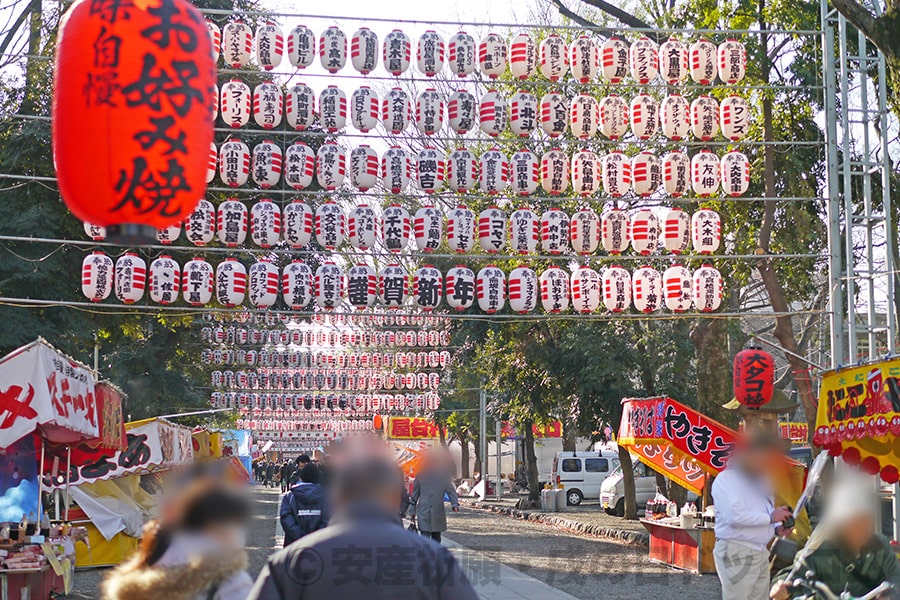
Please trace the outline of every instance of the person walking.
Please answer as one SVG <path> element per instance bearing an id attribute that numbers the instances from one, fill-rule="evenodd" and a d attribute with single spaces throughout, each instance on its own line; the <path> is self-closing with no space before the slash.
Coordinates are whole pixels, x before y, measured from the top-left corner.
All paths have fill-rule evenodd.
<path id="1" fill-rule="evenodd" d="M 716 477 L 711 490 L 716 513 L 714 557 L 717 573 L 722 585 L 722 600 L 766 600 L 769 595 L 769 553 L 766 547 L 775 535 L 785 535 L 790 532 L 780 525 L 793 514 L 787 506 L 775 507 L 770 478 L 771 468 L 779 459 L 781 439 L 760 434 L 738 448 L 725 469 Z"/>
<path id="2" fill-rule="evenodd" d="M 280 478 L 281 492 L 284 493 L 290 489 L 291 485 L 290 483 L 293 472 L 293 467 L 292 463 L 285 459 L 280 468 Z"/>
<path id="3" fill-rule="evenodd" d="M 445 494 L 449 499 L 453 511 L 458 513 L 459 507 L 458 496 L 451 480 L 451 467 L 449 463 L 449 457 L 439 450 L 431 450 L 424 458 L 422 468 L 415 478 L 410 502 L 417 528 L 422 535 L 429 537 L 437 542 L 441 542 L 442 532 L 448 530 L 445 505 Z"/>
<path id="4" fill-rule="evenodd" d="M 319 484 L 319 472 L 317 467 L 308 462 L 300 471 L 300 482 L 294 486 L 283 496 L 280 511 L 280 521 L 285 534 L 284 545 L 286 547 L 308 534 L 323 528 L 328 524 L 329 514 L 325 490 Z"/>
<path id="5" fill-rule="evenodd" d="M 274 486 L 274 479 L 276 470 L 274 461 L 269 461 L 266 465 L 266 476 L 265 474 L 266 487 Z"/>

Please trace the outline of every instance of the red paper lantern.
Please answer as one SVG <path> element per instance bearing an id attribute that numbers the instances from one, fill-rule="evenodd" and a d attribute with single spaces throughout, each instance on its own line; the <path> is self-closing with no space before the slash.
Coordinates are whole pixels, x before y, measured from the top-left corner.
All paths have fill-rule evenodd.
<path id="1" fill-rule="evenodd" d="M 65 16 L 58 35 L 53 94 L 52 125 L 54 159 L 61 193 L 70 210 L 80 219 L 102 226 L 134 224 L 160 229 L 184 221 L 204 195 L 209 148 L 214 135 L 210 109 L 216 79 L 210 36 L 201 13 L 184 0 L 149 0 L 143 3 L 112 3 L 99 5 L 89 0 L 77 0 Z"/>
<path id="2" fill-rule="evenodd" d="M 759 348 L 748 348 L 738 353 L 734 360 L 734 393 L 736 398 L 742 405 L 752 408 L 758 408 L 766 404 L 771 400 L 774 389 L 774 360 L 771 354 Z"/>

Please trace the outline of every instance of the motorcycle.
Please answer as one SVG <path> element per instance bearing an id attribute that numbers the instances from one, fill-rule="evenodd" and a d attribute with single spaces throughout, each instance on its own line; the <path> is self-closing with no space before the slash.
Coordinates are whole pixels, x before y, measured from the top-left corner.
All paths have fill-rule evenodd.
<path id="1" fill-rule="evenodd" d="M 882 596 L 894 591 L 894 586 L 888 582 L 884 582 L 863 596 L 853 596 L 845 591 L 838 595 L 832 592 L 830 588 L 822 582 L 817 580 L 815 574 L 811 571 L 807 571 L 804 576 L 788 581 L 792 600 L 880 600 L 884 597 L 894 597 L 894 596 Z"/>

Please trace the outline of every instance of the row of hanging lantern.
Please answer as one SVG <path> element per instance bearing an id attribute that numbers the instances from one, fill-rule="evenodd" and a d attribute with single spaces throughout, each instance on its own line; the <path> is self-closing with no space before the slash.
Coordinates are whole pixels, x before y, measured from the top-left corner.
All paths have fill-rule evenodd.
<path id="1" fill-rule="evenodd" d="M 660 133 L 670 140 L 679 141 L 692 137 L 708 142 L 721 134 L 726 140 L 739 141 L 748 134 L 751 114 L 748 102 L 739 95 L 728 95 L 721 102 L 704 93 L 690 101 L 675 91 L 660 100 L 642 92 L 630 100 L 614 94 L 597 98 L 585 92 L 570 98 L 558 91 L 549 91 L 539 98 L 527 90 L 520 90 L 507 99 L 497 90 L 487 90 L 479 99 L 463 88 L 447 96 L 431 88 L 421 91 L 415 100 L 402 88 L 392 88 L 383 99 L 368 85 L 358 88 L 349 96 L 336 85 L 326 86 L 317 99 L 314 90 L 304 83 L 297 83 L 283 93 L 278 85 L 270 81 L 259 83 L 253 91 L 242 80 L 234 78 L 222 84 L 218 104 L 213 106 L 213 119 L 221 115 L 223 123 L 232 128 L 246 127 L 251 120 L 262 129 L 278 129 L 284 117 L 292 130 L 303 131 L 317 123 L 327 132 L 336 132 L 350 125 L 362 132 L 372 131 L 380 124 L 388 134 L 401 134 L 412 122 L 422 135 L 434 135 L 441 132 L 445 124 L 455 133 L 462 135 L 477 130 L 494 137 L 508 129 L 517 136 L 527 137 L 539 129 L 552 139 L 561 136 L 569 129 L 575 137 L 587 141 L 599 133 L 611 140 L 618 140 L 630 133 L 639 140 L 648 140 Z"/>
<path id="2" fill-rule="evenodd" d="M 346 414 L 351 411 L 360 414 L 372 414 L 384 411 L 405 410 L 436 410 L 440 404 L 440 396 L 434 392 L 415 394 L 404 393 L 396 394 L 328 394 L 324 395 L 308 394 L 259 394 L 251 392 L 212 392 L 211 403 L 215 408 L 231 408 L 250 409 L 255 408 L 305 411 L 312 414 L 336 412 Z"/>
<path id="3" fill-rule="evenodd" d="M 525 80 L 540 74 L 549 81 L 559 81 L 568 74 L 582 84 L 599 79 L 614 84 L 622 83 L 629 75 L 636 83 L 647 84 L 660 77 L 666 84 L 677 85 L 690 77 L 697 85 L 712 85 L 718 79 L 727 84 L 739 83 L 746 74 L 747 54 L 743 43 L 731 37 L 717 45 L 702 37 L 688 45 L 672 36 L 660 45 L 647 37 L 641 37 L 631 44 L 621 37 L 613 36 L 600 43 L 585 32 L 569 42 L 553 33 L 537 44 L 529 33 L 521 32 L 511 38 L 491 32 L 478 42 L 468 33 L 460 31 L 446 41 L 431 29 L 421 35 L 416 46 L 415 63 L 419 72 L 427 77 L 434 77 L 443 71 L 445 64 L 452 75 L 462 77 L 472 75 L 476 69 L 486 78 L 495 79 L 502 77 L 508 69 L 514 78 Z M 337 26 L 328 27 L 319 38 L 305 25 L 298 25 L 285 34 L 277 22 L 268 21 L 258 27 L 256 35 L 248 24 L 239 19 L 228 23 L 221 29 L 213 21 L 207 21 L 215 60 L 221 55 L 225 66 L 234 69 L 246 67 L 253 61 L 266 71 L 280 66 L 286 52 L 290 66 L 301 69 L 311 66 L 318 55 L 322 68 L 333 74 L 344 68 L 348 61 L 357 72 L 366 76 L 378 67 L 380 54 L 384 69 L 393 76 L 403 75 L 413 63 L 413 41 L 401 29 L 395 29 L 385 36 L 380 53 L 377 33 L 363 26 L 348 39 L 346 33 Z"/>
<path id="4" fill-rule="evenodd" d="M 206 348 L 201 351 L 201 364 L 221 366 L 261 366 L 303 368 L 344 367 L 377 368 L 406 368 L 410 367 L 423 368 L 437 368 L 446 367 L 450 360 L 450 351 L 412 352 L 343 352 L 335 354 L 292 350 L 259 350 Z"/>
<path id="5" fill-rule="evenodd" d="M 329 391 L 340 390 L 353 391 L 407 389 L 437 389 L 440 384 L 440 375 L 435 372 L 426 373 L 421 371 L 402 373 L 385 370 L 381 371 L 331 368 L 327 369 L 301 369 L 287 372 L 241 371 L 212 371 L 211 376 L 212 387 L 219 389 L 301 391 L 314 390 L 324 390 Z"/>
<path id="6" fill-rule="evenodd" d="M 308 329 L 251 329 L 231 327 L 202 327 L 200 335 L 201 341 L 205 343 L 223 344 L 252 345 L 268 344 L 272 345 L 318 347 L 443 347 L 450 344 L 450 334 L 447 330 L 440 331 L 432 329 L 373 331 L 369 330 L 357 331 L 350 330 L 336 331 L 322 328 Z"/>
<path id="7" fill-rule="evenodd" d="M 257 420 L 257 429 L 264 429 L 268 427 L 259 423 L 264 422 L 272 423 L 271 429 L 276 430 L 310 432 L 338 432 L 343 433 L 364 431 L 373 429 L 373 422 L 369 419 L 361 419 L 333 418 L 313 420 L 299 416 L 295 417 L 273 414 L 271 420 L 259 419 L 264 415 L 253 416 L 249 419 L 242 419 L 238 421 L 244 424 Z M 277 425 L 283 422 L 283 426 Z"/>
<path id="8" fill-rule="evenodd" d="M 255 311 L 205 312 L 200 316 L 204 322 L 251 324 L 273 326 L 280 324 L 290 327 L 313 330 L 354 327 L 363 329 L 359 331 L 336 332 L 330 331 L 328 337 L 321 337 L 316 333 L 316 345 L 347 345 L 343 341 L 354 339 L 353 345 L 363 344 L 369 346 L 373 344 L 370 328 L 377 327 L 403 327 L 412 326 L 424 328 L 429 331 L 433 329 L 441 331 L 442 339 L 449 339 L 449 334 L 446 330 L 450 321 L 445 317 L 437 314 L 425 313 L 405 314 L 390 310 L 373 309 L 364 313 L 316 312 L 299 318 L 290 312 L 270 311 Z M 408 332 L 394 330 L 394 334 L 409 336 Z M 225 327 L 227 336 L 231 328 Z M 232 339 L 227 339 L 227 343 L 232 343 Z"/>

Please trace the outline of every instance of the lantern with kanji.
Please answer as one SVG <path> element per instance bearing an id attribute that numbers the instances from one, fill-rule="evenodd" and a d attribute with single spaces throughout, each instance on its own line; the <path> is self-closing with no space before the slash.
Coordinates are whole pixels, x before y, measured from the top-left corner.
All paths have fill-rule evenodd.
<path id="1" fill-rule="evenodd" d="M 552 196 L 557 196 L 565 192 L 568 187 L 569 179 L 569 167 L 567 155 L 560 148 L 553 148 L 542 155 L 540 165 L 541 185 L 545 192 Z"/>
<path id="2" fill-rule="evenodd" d="M 176 241 L 179 237 L 181 232 L 181 224 L 176 224 L 169 227 L 158 229 L 156 231 L 156 238 L 159 243 L 163 245 L 169 245 Z"/>
<path id="3" fill-rule="evenodd" d="M 347 97 L 343 90 L 334 85 L 330 85 L 321 92 L 319 98 L 319 115 L 320 123 L 325 130 L 329 132 L 335 132 L 345 127 L 347 118 Z"/>
<path id="4" fill-rule="evenodd" d="M 570 105 L 569 121 L 572 133 L 580 139 L 588 139 L 594 137 L 598 129 L 600 116 L 600 105 L 594 97 L 586 93 L 582 93 L 574 97 Z"/>
<path id="5" fill-rule="evenodd" d="M 477 122 L 477 103 L 473 95 L 469 92 L 465 90 L 457 90 L 450 95 L 447 106 L 448 110 L 448 122 L 450 127 L 455 133 L 462 134 L 467 133 L 473 129 Z"/>
<path id="6" fill-rule="evenodd" d="M 720 173 L 721 183 L 723 190 L 728 196 L 735 197 L 740 197 L 748 190 L 750 182 L 750 163 L 746 155 L 740 152 L 734 151 L 725 154 L 721 157 L 720 164 Z"/>
<path id="7" fill-rule="evenodd" d="M 571 279 L 571 286 L 572 306 L 575 311 L 582 314 L 586 314 L 594 312 L 598 309 L 601 301 L 601 277 L 599 273 L 590 267 L 584 266 L 579 266 L 573 273 Z"/>
<path id="8" fill-rule="evenodd" d="M 378 219 L 373 208 L 366 204 L 360 204 L 352 209 L 348 215 L 347 224 L 347 232 L 348 240 L 353 247 L 366 250 L 374 246 L 377 240 L 378 234 Z"/>
<path id="9" fill-rule="evenodd" d="M 101 251 L 95 251 L 84 258 L 82 266 L 82 291 L 86 298 L 93 302 L 99 302 L 108 298 L 112 290 L 114 281 L 114 267 L 112 259 Z"/>
<path id="10" fill-rule="evenodd" d="M 511 97 L 509 105 L 510 115 L 509 125 L 512 132 L 519 137 L 526 137 L 530 136 L 537 126 L 538 110 L 538 102 L 536 96 L 524 90 L 520 90 Z"/>
<path id="11" fill-rule="evenodd" d="M 506 43 L 503 37 L 495 33 L 489 33 L 480 43 L 478 47 L 478 65 L 481 73 L 492 79 L 496 79 L 506 71 L 507 50 Z"/>
<path id="12" fill-rule="evenodd" d="M 447 177 L 449 186 L 452 191 L 463 194 L 471 190 L 474 190 L 479 178 L 479 169 L 478 160 L 474 154 L 468 149 L 461 147 L 451 152 L 448 162 Z"/>
<path id="13" fill-rule="evenodd" d="M 234 199 L 229 199 L 219 205 L 217 215 L 217 233 L 219 241 L 227 247 L 235 247 L 243 244 L 246 238 L 248 226 L 248 211 L 246 206 L 238 200 Z"/>
<path id="14" fill-rule="evenodd" d="M 398 308 L 405 304 L 408 297 L 408 273 L 404 267 L 395 263 L 387 266 L 382 269 L 378 276 L 378 297 L 381 304 L 388 308 Z"/>
<path id="15" fill-rule="evenodd" d="M 724 82 L 730 84 L 735 84 L 741 81 L 746 74 L 747 54 L 744 44 L 734 38 L 730 38 L 719 44 L 717 51 L 717 65 L 719 78 Z"/>
<path id="16" fill-rule="evenodd" d="M 314 32 L 305 25 L 300 24 L 293 28 L 289 33 L 287 37 L 287 52 L 289 61 L 294 67 L 301 68 L 305 68 L 311 65 L 314 60 L 316 49 L 316 41 Z"/>
<path id="17" fill-rule="evenodd" d="M 600 63 L 600 50 L 589 36 L 582 35 L 575 39 L 569 48 L 569 69 L 574 79 L 582 84 L 586 84 L 596 79 L 599 71 Z"/>
<path id="18" fill-rule="evenodd" d="M 148 282 L 149 293 L 151 301 L 165 305 L 171 304 L 177 300 L 181 281 L 181 269 L 177 262 L 167 255 L 162 255 L 151 262 L 149 269 Z"/>
<path id="19" fill-rule="evenodd" d="M 181 290 L 184 301 L 193 306 L 201 306 L 211 302 L 214 285 L 214 271 L 212 265 L 202 258 L 195 258 L 185 263 L 182 271 Z"/>
<path id="20" fill-rule="evenodd" d="M 339 306 L 344 294 L 344 277 L 343 272 L 339 266 L 332 262 L 328 261 L 318 267 L 315 273 L 314 280 L 314 291 L 316 304 L 320 309 L 331 310 Z"/>
<path id="21" fill-rule="evenodd" d="M 430 88 L 423 91 L 417 99 L 415 107 L 415 118 L 416 126 L 420 133 L 427 135 L 432 135 L 440 131 L 443 126 L 444 118 L 444 104 L 443 97 L 434 89 Z"/>
<path id="22" fill-rule="evenodd" d="M 209 151 L 207 164 L 206 183 L 208 184 L 212 182 L 217 171 L 218 159 L 218 150 L 215 143 L 211 143 Z"/>
<path id="23" fill-rule="evenodd" d="M 659 188 L 662 182 L 662 167 L 659 159 L 655 154 L 645 151 L 643 151 L 631 158 L 631 166 L 632 186 L 635 193 L 642 197 L 648 197 L 655 193 Z"/>
<path id="24" fill-rule="evenodd" d="M 634 271 L 632 278 L 632 295 L 634 306 L 639 312 L 646 313 L 651 313 L 657 311 L 662 306 L 663 296 L 663 283 L 661 274 L 656 270 L 648 266 L 644 266 Z"/>
<path id="25" fill-rule="evenodd" d="M 459 311 L 468 309 L 473 305 L 475 298 L 475 288 L 476 282 L 475 273 L 470 269 L 463 265 L 457 265 L 447 271 L 445 285 L 446 300 L 448 305 L 455 310 Z"/>
<path id="26" fill-rule="evenodd" d="M 690 271 L 682 265 L 676 264 L 663 271 L 663 283 L 665 292 L 665 302 L 668 309 L 674 312 L 684 312 L 688 310 L 692 307 L 692 277 Z"/>
<path id="27" fill-rule="evenodd" d="M 427 77 L 433 77 L 442 71 L 445 59 L 445 46 L 444 41 L 439 34 L 432 30 L 427 30 L 419 39 L 417 47 L 417 66 L 419 71 Z"/>
<path id="28" fill-rule="evenodd" d="M 349 155 L 349 164 L 348 168 L 350 181 L 351 185 L 362 191 L 366 191 L 376 185 L 379 179 L 380 173 L 380 167 L 377 153 L 369 146 L 364 144 L 354 148 Z"/>
<path id="29" fill-rule="evenodd" d="M 685 138 L 691 129 L 690 110 L 689 104 L 685 98 L 677 94 L 672 94 L 665 97 L 660 106 L 660 118 L 663 135 L 674 141 L 679 141 Z"/>
<path id="30" fill-rule="evenodd" d="M 678 208 L 672 208 L 665 212 L 661 220 L 663 245 L 666 251 L 677 255 L 683 253 L 689 246 L 691 242 L 691 219 L 689 214 Z"/>
<path id="31" fill-rule="evenodd" d="M 220 112 L 223 122 L 231 128 L 239 128 L 247 125 L 251 116 L 252 94 L 248 85 L 238 79 L 232 79 L 222 85 L 220 92 Z"/>
<path id="32" fill-rule="evenodd" d="M 601 242 L 604 250 L 613 255 L 618 255 L 625 251 L 628 247 L 630 240 L 629 223 L 629 218 L 625 212 L 619 209 L 613 209 L 602 214 L 601 219 Z"/>
<path id="33" fill-rule="evenodd" d="M 476 43 L 473 37 L 466 32 L 460 31 L 449 39 L 448 48 L 448 65 L 451 72 L 460 77 L 464 77 L 473 73 L 475 68 L 476 58 Z"/>
<path id="34" fill-rule="evenodd" d="M 252 154 L 251 171 L 254 182 L 262 189 L 268 189 L 277 185 L 281 175 L 283 160 L 283 155 L 280 147 L 270 140 L 265 140 L 255 146 Z"/>
<path id="35" fill-rule="evenodd" d="M 656 79 L 659 71 L 659 49 L 656 43 L 647 37 L 641 37 L 631 45 L 630 49 L 629 64 L 632 78 L 641 84 L 646 84 Z"/>
<path id="36" fill-rule="evenodd" d="M 646 140 L 653 136 L 659 128 L 659 106 L 655 99 L 646 94 L 639 94 L 632 99 L 629 108 L 629 122 L 632 133 L 641 140 Z"/>
<path id="37" fill-rule="evenodd" d="M 542 75 L 550 81 L 558 81 L 564 77 L 569 67 L 569 53 L 568 48 L 564 40 L 558 34 L 550 34 L 541 42 L 539 50 L 539 67 Z"/>
<path id="38" fill-rule="evenodd" d="M 420 151 L 417 157 L 416 174 L 418 186 L 427 194 L 432 194 L 441 189 L 445 178 L 446 166 L 446 157 L 441 151 L 433 147 L 427 147 Z"/>
<path id="39" fill-rule="evenodd" d="M 716 59 L 717 47 L 711 42 L 702 38 L 689 46 L 689 69 L 692 80 L 696 83 L 702 85 L 712 85 L 717 75 L 717 68 Z"/>
<path id="40" fill-rule="evenodd" d="M 478 110 L 480 130 L 492 137 L 495 137 L 504 131 L 507 125 L 508 118 L 506 101 L 498 91 L 494 90 L 490 90 L 481 97 Z"/>
<path id="41" fill-rule="evenodd" d="M 282 296 L 285 303 L 293 310 L 300 310 L 308 306 L 312 299 L 313 295 L 313 273 L 309 266 L 299 260 L 295 260 L 284 267 L 282 277 Z"/>
<path id="42" fill-rule="evenodd" d="M 632 248 L 640 255 L 648 255 L 656 251 L 659 245 L 660 227 L 658 218 L 655 213 L 648 209 L 640 209 L 631 213 L 629 224 L 629 228 Z"/>
<path id="43" fill-rule="evenodd" d="M 271 82 L 263 82 L 255 87 L 252 97 L 252 104 L 254 121 L 260 127 L 266 129 L 271 129 L 280 125 L 283 113 L 283 99 L 281 89 L 275 84 Z"/>
<path id="44" fill-rule="evenodd" d="M 719 130 L 719 106 L 717 101 L 709 95 L 702 95 L 694 99 L 690 105 L 691 123 L 691 129 L 694 137 L 704 141 L 712 140 L 717 134 Z"/>
<path id="45" fill-rule="evenodd" d="M 750 408 L 760 408 L 771 401 L 774 390 L 775 365 L 773 356 L 760 348 L 749 348 L 739 352 L 734 358 L 733 381 L 733 388 L 735 397 L 741 405 Z"/>
<path id="46" fill-rule="evenodd" d="M 210 19 L 206 19 L 206 25 L 211 45 L 211 55 L 214 63 L 217 62 L 221 49 L 221 30 L 217 24 Z"/>
<path id="47" fill-rule="evenodd" d="M 341 186 L 344 180 L 346 169 L 346 155 L 343 148 L 333 141 L 327 141 L 319 147 L 316 159 L 316 169 L 317 181 L 321 187 L 329 191 L 334 190 Z"/>
<path id="48" fill-rule="evenodd" d="M 692 215 L 691 222 L 691 234 L 694 251 L 703 255 L 711 254 L 718 250 L 720 244 L 721 232 L 721 220 L 719 216 L 715 211 L 708 209 L 702 209 L 697 211 Z"/>
<path id="49" fill-rule="evenodd" d="M 222 31 L 222 41 L 221 50 L 224 62 L 227 66 L 233 69 L 237 69 L 245 66 L 249 64 L 252 53 L 253 45 L 253 32 L 249 25 L 240 20 L 237 20 L 226 24 Z"/>
<path id="50" fill-rule="evenodd" d="M 619 151 L 613 151 L 601 158 L 601 178 L 604 190 L 607 195 L 614 198 L 623 196 L 631 187 L 631 162 L 625 154 Z"/>
<path id="51" fill-rule="evenodd" d="M 250 303 L 254 306 L 260 308 L 267 308 L 273 306 L 277 300 L 279 291 L 279 275 L 278 268 L 270 261 L 265 259 L 251 265 L 248 274 L 247 292 Z"/>
<path id="52" fill-rule="evenodd" d="M 560 209 L 554 207 L 544 212 L 541 218 L 541 244 L 543 251 L 551 255 L 555 255 L 562 254 L 568 247 L 570 220 L 568 215 Z"/>
<path id="53" fill-rule="evenodd" d="M 386 151 L 382 158 L 382 174 L 384 188 L 394 194 L 404 193 L 413 175 L 413 160 L 409 152 L 399 146 L 393 146 Z"/>
<path id="54" fill-rule="evenodd" d="M 684 43 L 673 37 L 671 37 L 661 44 L 659 50 L 659 62 L 660 72 L 664 81 L 670 85 L 676 85 L 684 81 L 689 72 L 688 48 Z"/>
<path id="55" fill-rule="evenodd" d="M 277 24 L 272 22 L 266 22 L 258 27 L 256 34 L 256 58 L 257 64 L 265 70 L 269 71 L 279 66 L 283 58 L 284 46 L 284 37 L 283 32 Z"/>
<path id="56" fill-rule="evenodd" d="M 480 188 L 483 193 L 490 195 L 495 195 L 505 191 L 508 184 L 509 174 L 509 163 L 505 154 L 501 152 L 498 148 L 495 147 L 482 154 L 480 162 Z"/>
<path id="57" fill-rule="evenodd" d="M 458 253 L 466 253 L 472 250 L 477 233 L 476 229 L 475 216 L 474 212 L 464 205 L 460 205 L 455 208 L 450 210 L 447 217 L 447 243 L 451 250 Z"/>
<path id="58" fill-rule="evenodd" d="M 382 103 L 382 121 L 385 129 L 389 132 L 395 134 L 402 132 L 408 125 L 412 117 L 412 103 L 409 95 L 404 89 L 397 87 L 393 87 L 385 96 Z"/>
<path id="59" fill-rule="evenodd" d="M 395 29 L 386 35 L 383 48 L 383 59 L 386 70 L 393 76 L 399 76 L 408 70 L 411 61 L 412 45 L 410 38 L 402 31 L 398 29 Z"/>
<path id="60" fill-rule="evenodd" d="M 550 138 L 555 138 L 565 133 L 569 117 L 569 110 L 566 99 L 562 94 L 554 92 L 549 92 L 541 98 L 539 106 L 539 121 L 542 129 Z"/>
<path id="61" fill-rule="evenodd" d="M 351 122 L 355 128 L 363 132 L 367 132 L 375 128 L 378 123 L 381 111 L 381 102 L 376 92 L 367 86 L 362 86 L 351 93 L 350 104 L 350 118 Z"/>
<path id="62" fill-rule="evenodd" d="M 476 278 L 476 295 L 479 308 L 484 312 L 488 314 L 493 314 L 503 309 L 506 299 L 506 280 L 504 272 L 494 265 L 487 265 L 478 272 Z"/>
<path id="63" fill-rule="evenodd" d="M 496 206 L 492 206 L 482 211 L 479 216 L 477 224 L 479 245 L 489 254 L 496 254 L 502 249 L 505 243 L 506 229 L 506 214 Z"/>
<path id="64" fill-rule="evenodd" d="M 704 264 L 693 273 L 693 300 L 695 308 L 700 312 L 711 312 L 717 310 L 721 306 L 722 296 L 723 280 L 719 271 L 709 264 Z"/>
<path id="65" fill-rule="evenodd" d="M 353 68 L 361 74 L 366 75 L 376 68 L 378 61 L 378 36 L 367 27 L 362 27 L 351 36 L 350 43 L 350 58 Z"/>
<path id="66" fill-rule="evenodd" d="M 535 154 L 525 148 L 512 155 L 510 163 L 510 175 L 513 192 L 519 196 L 527 196 L 533 194 L 537 188 L 539 168 L 538 158 Z"/>
<path id="67" fill-rule="evenodd" d="M 377 296 L 378 279 L 373 268 L 363 263 L 355 265 L 348 270 L 347 275 L 347 295 L 349 303 L 357 309 L 360 310 L 374 306 Z"/>
<path id="68" fill-rule="evenodd" d="M 540 220 L 537 214 L 526 206 L 513 212 L 510 216 L 509 221 L 510 247 L 511 251 L 521 254 L 529 254 L 533 253 L 537 246 L 538 241 L 540 237 Z"/>
<path id="69" fill-rule="evenodd" d="M 342 30 L 335 26 L 331 26 L 324 31 L 320 39 L 319 48 L 320 61 L 323 68 L 325 68 L 329 73 L 334 74 L 345 66 L 347 58 L 347 40 L 346 35 Z"/>
<path id="70" fill-rule="evenodd" d="M 542 272 L 539 279 L 540 283 L 540 287 L 541 301 L 544 311 L 553 314 L 559 313 L 568 309 L 570 292 L 569 287 L 569 276 L 567 272 L 558 266 L 553 265 Z"/>
<path id="71" fill-rule="evenodd" d="M 267 198 L 263 198 L 253 206 L 250 212 L 250 222 L 251 238 L 254 244 L 262 248 L 269 248 L 275 245 L 280 241 L 281 227 L 281 210 L 278 205 Z"/>
<path id="72" fill-rule="evenodd" d="M 595 194 L 600 189 L 601 171 L 601 161 L 595 153 L 588 151 L 578 151 L 572 157 L 571 173 L 573 190 L 577 195 L 584 196 L 589 196 Z"/>
<path id="73" fill-rule="evenodd" d="M 302 83 L 297 83 L 288 90 L 285 96 L 285 103 L 286 119 L 289 125 L 294 129 L 300 131 L 304 130 L 311 126 L 315 121 L 316 114 L 315 103 L 315 95 L 312 89 L 308 86 Z"/>
<path id="74" fill-rule="evenodd" d="M 235 258 L 225 258 L 216 268 L 215 280 L 216 298 L 219 303 L 227 307 L 241 306 L 245 297 L 247 285 L 247 275 L 246 268 Z"/>
<path id="75" fill-rule="evenodd" d="M 680 197 L 687 193 L 690 188 L 690 160 L 685 153 L 678 151 L 673 151 L 664 155 L 661 161 L 662 167 L 662 177 L 665 190 L 668 195 L 675 198 Z"/>
<path id="76" fill-rule="evenodd" d="M 223 183 L 230 187 L 239 187 L 245 185 L 248 181 L 252 159 L 249 147 L 239 139 L 232 138 L 222 144 L 219 153 L 219 174 Z"/>
<path id="77" fill-rule="evenodd" d="M 748 131 L 750 120 L 750 108 L 748 102 L 741 96 L 732 95 L 725 98 L 721 101 L 719 108 L 719 115 L 720 125 L 723 136 L 732 141 L 738 141 L 744 138 Z"/>
<path id="78" fill-rule="evenodd" d="M 345 234 L 345 215 L 343 209 L 334 201 L 329 199 L 317 208 L 315 215 L 315 229 L 316 241 L 322 246 L 329 250 L 334 250 L 342 244 Z"/>
<path id="79" fill-rule="evenodd" d="M 290 247 L 295 249 L 304 247 L 310 242 L 313 231 L 314 223 L 314 215 L 312 210 L 306 202 L 296 199 L 284 206 L 282 218 L 283 218 L 284 239 Z"/>
<path id="80" fill-rule="evenodd" d="M 440 303 L 442 295 L 442 278 L 441 273 L 437 268 L 432 265 L 423 265 L 414 272 L 412 294 L 414 304 L 425 311 L 430 311 L 437 307 Z"/>
<path id="81" fill-rule="evenodd" d="M 383 230 L 384 244 L 387 250 L 391 252 L 397 253 L 401 252 L 407 248 L 411 235 L 411 221 L 409 213 L 405 208 L 398 204 L 391 204 L 383 210 Z"/>
<path id="82" fill-rule="evenodd" d="M 603 135 L 612 140 L 616 140 L 626 134 L 628 125 L 628 106 L 624 99 L 614 94 L 612 94 L 603 98 L 599 103 L 599 118 L 598 122 L 600 131 Z"/>
<path id="83" fill-rule="evenodd" d="M 619 266 L 614 265 L 606 269 L 602 274 L 603 301 L 605 308 L 609 311 L 615 313 L 623 312 L 629 308 L 631 304 L 631 299 L 632 285 L 630 273 L 625 269 Z"/>
<path id="84" fill-rule="evenodd" d="M 90 238 L 94 241 L 101 241 L 105 239 L 107 234 L 106 228 L 101 226 L 95 225 L 85 222 L 83 225 L 85 233 Z"/>
<path id="85" fill-rule="evenodd" d="M 443 216 L 440 210 L 432 205 L 425 205 L 417 210 L 414 216 L 413 223 L 413 232 L 417 248 L 421 252 L 431 252 L 435 250 L 439 247 L 442 240 L 443 228 Z"/>
<path id="86" fill-rule="evenodd" d="M 516 35 L 512 40 L 509 47 L 509 63 L 510 71 L 513 77 L 518 79 L 525 80 L 531 78 L 535 73 L 537 62 L 537 49 L 533 40 L 529 34 L 523 32 Z"/>
<path id="87" fill-rule="evenodd" d="M 691 185 L 693 190 L 696 195 L 702 198 L 709 197 L 716 193 L 719 187 L 721 169 L 719 160 L 717 156 L 707 149 L 703 149 L 691 158 Z"/>
<path id="88" fill-rule="evenodd" d="M 525 266 L 519 266 L 511 271 L 508 280 L 508 292 L 510 309 L 519 314 L 525 314 L 531 312 L 536 308 L 539 292 L 539 284 L 537 276 L 533 270 Z"/>
<path id="89" fill-rule="evenodd" d="M 596 251 L 599 246 L 600 240 L 600 218 L 593 209 L 586 207 L 579 210 L 572 215 L 570 222 L 570 238 L 572 247 L 575 252 L 584 256 L 592 254 Z"/>

